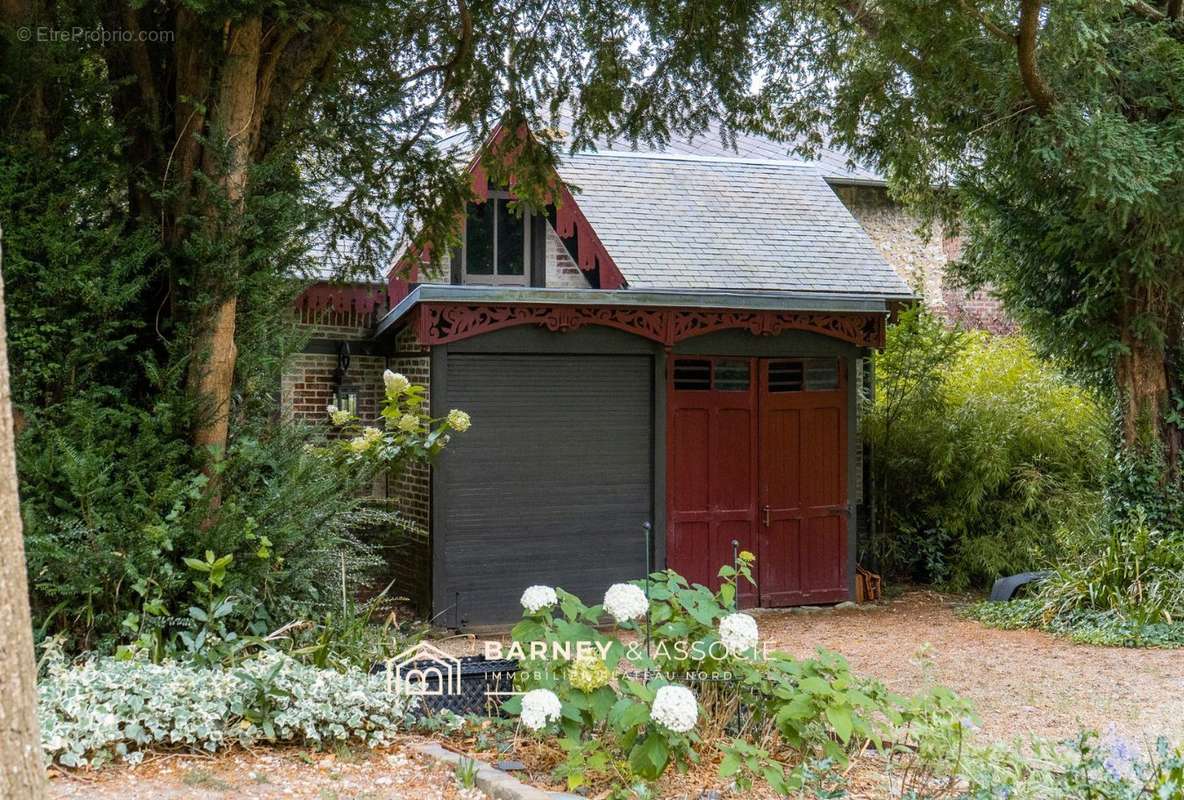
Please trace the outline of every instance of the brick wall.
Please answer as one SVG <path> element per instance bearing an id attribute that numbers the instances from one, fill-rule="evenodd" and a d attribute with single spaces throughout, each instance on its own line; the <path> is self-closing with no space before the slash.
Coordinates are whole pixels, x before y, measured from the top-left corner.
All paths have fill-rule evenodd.
<path id="1" fill-rule="evenodd" d="M 958 258 L 960 243 L 956 238 L 945 237 L 939 229 L 927 237 L 918 233 L 919 220 L 890 200 L 885 189 L 878 187 L 835 186 L 835 192 L 863 227 L 887 261 L 932 311 L 951 322 L 999 333 L 1010 332 L 1015 326 L 1007 319 L 1000 302 L 985 291 L 967 293 L 954 285 L 947 275 L 947 264 Z"/>
<path id="2" fill-rule="evenodd" d="M 413 600 L 419 609 L 426 612 L 430 606 L 431 551 L 430 542 L 431 504 L 431 467 L 425 464 L 411 464 L 402 475 L 389 482 L 390 497 L 407 524 L 397 534 L 397 549 L 389 561 L 398 591 Z M 395 352 L 389 357 L 390 369 L 406 376 L 412 383 L 427 387 L 424 412 L 428 411 L 431 389 L 429 348 L 418 341 L 413 326 L 407 326 L 396 334 L 395 341 Z"/>
<path id="3" fill-rule="evenodd" d="M 281 408 L 292 418 L 311 423 L 320 423 L 326 420 L 326 407 L 334 402 L 335 390 L 334 375 L 338 360 L 337 353 L 300 353 L 292 356 L 284 370 L 281 381 Z M 339 312 L 328 308 L 313 312 L 302 308 L 298 323 L 312 338 L 337 342 L 353 342 L 367 338 L 381 311 L 362 313 L 351 311 Z M 372 424 L 378 417 L 383 390 L 382 375 L 387 363 L 383 357 L 362 355 L 352 352 L 345 383 L 358 389 L 358 414 L 365 424 Z"/>
<path id="4" fill-rule="evenodd" d="M 545 227 L 547 232 L 546 251 L 546 287 L 558 288 L 586 289 L 591 286 L 575 262 L 570 256 L 558 235 L 549 224 Z"/>
<path id="5" fill-rule="evenodd" d="M 401 477 L 390 479 L 382 477 L 371 487 L 370 496 L 399 512 L 405 523 L 392 530 L 371 533 L 369 539 L 383 548 L 389 567 L 387 581 L 394 579 L 393 594 L 408 597 L 423 611 L 430 601 L 430 467 L 418 464 L 410 466 Z M 381 406 L 385 390 L 382 374 L 388 368 L 404 374 L 414 383 L 430 387 L 429 349 L 417 341 L 413 330 L 407 328 L 397 334 L 394 353 L 389 356 L 352 354 L 345 381 L 358 391 L 358 414 L 363 423 L 381 426 Z M 334 401 L 335 391 L 334 374 L 338 358 L 336 354 L 298 353 L 290 358 L 281 378 L 281 401 L 283 412 L 290 418 L 314 424 L 326 424 L 326 406 Z M 368 339 L 375 324 L 386 309 L 366 314 L 325 309 L 317 312 L 300 311 L 299 323 L 313 339 L 352 342 Z"/>

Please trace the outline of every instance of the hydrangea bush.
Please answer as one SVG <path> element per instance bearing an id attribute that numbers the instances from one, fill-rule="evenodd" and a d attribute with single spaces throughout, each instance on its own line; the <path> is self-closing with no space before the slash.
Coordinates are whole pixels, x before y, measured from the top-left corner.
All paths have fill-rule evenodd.
<path id="1" fill-rule="evenodd" d="M 408 710 L 406 698 L 388 691 L 384 678 L 356 670 L 340 672 L 306 666 L 281 653 L 270 652 L 231 668 L 195 666 L 98 658 L 76 667 L 58 659 L 39 683 L 39 713 L 44 751 L 48 761 L 71 767 L 99 765 L 115 758 L 138 764 L 148 748 L 180 748 L 213 752 L 231 744 L 250 745 L 260 742 L 295 742 L 315 744 L 351 740 L 374 746 L 386 743 L 401 725 Z"/>
<path id="2" fill-rule="evenodd" d="M 365 425 L 350 411 L 329 404 L 326 410 L 331 423 L 338 428 L 343 437 L 325 452 L 355 466 L 370 466 L 377 469 L 394 470 L 411 461 L 429 461 L 449 443 L 452 433 L 463 433 L 471 427 L 471 417 L 465 412 L 455 408 L 442 418 L 433 418 L 426 413 L 426 387 L 411 383 L 405 375 L 388 370 L 384 370 L 384 395 L 381 415 L 383 427 Z"/>
<path id="3" fill-rule="evenodd" d="M 844 764 L 850 749 L 868 742 L 878 747 L 886 725 L 906 722 L 910 707 L 877 684 L 855 680 L 840 656 L 822 653 L 815 659 L 796 660 L 784 653 L 761 653 L 756 620 L 736 609 L 738 581 L 751 581 L 752 554 L 744 553 L 738 565 L 721 568 L 722 586 L 716 593 L 667 570 L 650 576 L 648 596 L 638 583 L 612 585 L 599 605 L 587 606 L 577 597 L 556 587 L 532 586 L 522 596 L 524 615 L 511 634 L 528 658 L 521 663 L 516 687 L 526 695 L 510 699 L 503 708 L 535 736 L 556 737 L 567 757 L 556 773 L 572 790 L 606 780 L 623 791 L 640 783 L 656 781 L 671 765 L 679 770 L 703 760 L 719 760 L 721 778 L 746 789 L 758 778 L 780 793 L 795 791 L 817 773 L 816 764 Z M 530 645 L 542 642 L 548 657 L 539 658 Z M 611 631 L 600 627 L 606 618 L 616 621 Z M 644 643 L 648 611 L 649 647 Z"/>

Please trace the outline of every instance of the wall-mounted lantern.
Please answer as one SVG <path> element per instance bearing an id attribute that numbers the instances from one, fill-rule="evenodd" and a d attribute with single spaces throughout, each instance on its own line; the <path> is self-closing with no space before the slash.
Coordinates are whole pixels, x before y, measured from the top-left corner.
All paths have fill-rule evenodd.
<path id="1" fill-rule="evenodd" d="M 358 411 L 358 388 L 348 381 L 348 371 L 350 364 L 350 350 L 348 342 L 342 342 L 338 352 L 337 365 L 333 377 L 335 386 L 334 405 L 340 410 L 356 415 Z"/>

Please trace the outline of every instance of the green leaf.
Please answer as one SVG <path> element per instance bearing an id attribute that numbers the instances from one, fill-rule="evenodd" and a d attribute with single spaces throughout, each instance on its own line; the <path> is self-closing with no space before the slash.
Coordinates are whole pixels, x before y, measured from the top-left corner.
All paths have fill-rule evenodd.
<path id="1" fill-rule="evenodd" d="M 853 726 L 850 706 L 829 706 L 826 710 L 826 715 L 836 733 L 844 744 L 848 743 L 852 734 Z"/>
<path id="2" fill-rule="evenodd" d="M 637 774 L 648 780 L 656 780 L 663 772 L 668 762 L 669 752 L 665 739 L 659 734 L 652 731 L 645 739 L 634 747 L 630 755 L 629 764 Z"/>

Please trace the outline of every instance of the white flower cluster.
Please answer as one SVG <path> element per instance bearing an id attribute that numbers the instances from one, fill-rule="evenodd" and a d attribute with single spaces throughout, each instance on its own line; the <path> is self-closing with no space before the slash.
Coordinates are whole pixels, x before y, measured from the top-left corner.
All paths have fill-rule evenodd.
<path id="1" fill-rule="evenodd" d="M 233 742 L 248 746 L 267 737 L 260 724 L 265 720 L 273 727 L 276 741 L 309 742 L 357 740 L 373 747 L 388 742 L 402 723 L 407 709 L 406 698 L 387 691 L 385 677 L 355 670 L 345 673 L 306 666 L 281 653 L 268 653 L 233 668 L 209 668 L 101 658 L 76 667 L 60 661 L 52 664 L 48 675 L 38 685 L 43 750 L 50 761 L 72 767 L 100 764 L 117 756 L 130 763 L 141 762 L 146 748 L 184 746 L 213 752 Z M 249 678 L 255 678 L 269 689 L 266 699 Z M 244 712 L 260 722 L 247 722 Z"/>
<path id="2" fill-rule="evenodd" d="M 555 693 L 546 689 L 535 689 L 526 693 L 522 698 L 520 719 L 525 726 L 534 731 L 542 730 L 549 722 L 560 720 L 562 712 L 561 702 Z"/>
<path id="3" fill-rule="evenodd" d="M 333 424 L 339 426 L 344 425 L 353 420 L 354 416 L 347 410 L 341 410 L 335 405 L 327 405 L 326 411 Z"/>
<path id="4" fill-rule="evenodd" d="M 669 730 L 679 733 L 685 733 L 693 729 L 697 721 L 698 710 L 696 698 L 692 691 L 685 687 L 674 685 L 659 687 L 651 707 L 651 719 Z"/>
<path id="5" fill-rule="evenodd" d="M 383 379 L 385 388 L 388 395 L 397 395 L 404 391 L 411 386 L 408 378 L 400 373 L 396 373 L 388 369 L 383 372 Z"/>
<path id="6" fill-rule="evenodd" d="M 535 585 L 527 588 L 523 593 L 520 600 L 522 606 L 531 613 L 537 613 L 543 609 L 554 605 L 559 601 L 554 588 L 543 585 Z"/>
<path id="7" fill-rule="evenodd" d="M 721 619 L 719 625 L 719 635 L 721 641 L 730 654 L 737 655 L 749 651 L 759 643 L 759 632 L 755 619 L 747 614 L 735 613 Z"/>
<path id="8" fill-rule="evenodd" d="M 636 586 L 631 584 L 618 583 L 610 586 L 605 595 L 603 603 L 604 610 L 619 622 L 637 619 L 645 615 L 649 607 L 649 602 L 643 590 Z"/>
<path id="9" fill-rule="evenodd" d="M 420 424 L 419 420 L 415 415 L 408 413 L 404 413 L 400 418 L 396 427 L 405 432 L 414 432 L 419 428 Z"/>
<path id="10" fill-rule="evenodd" d="M 447 418 L 448 424 L 455 430 L 462 433 L 468 430 L 471 425 L 471 420 L 470 415 L 463 411 L 454 409 L 449 412 Z"/>

